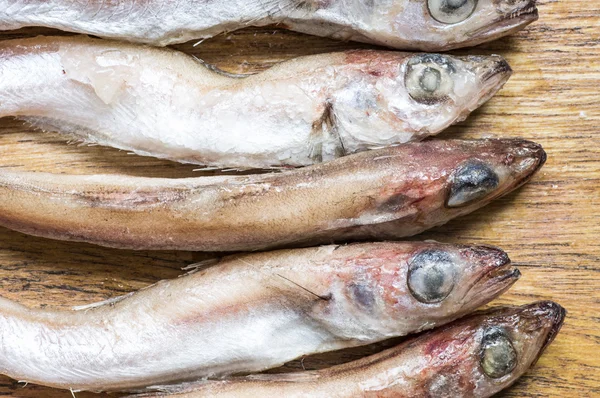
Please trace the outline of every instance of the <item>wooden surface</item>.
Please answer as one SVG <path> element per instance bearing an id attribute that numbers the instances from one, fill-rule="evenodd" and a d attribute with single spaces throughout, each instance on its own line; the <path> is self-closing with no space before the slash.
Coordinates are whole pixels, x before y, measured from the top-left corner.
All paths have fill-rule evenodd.
<path id="1" fill-rule="evenodd" d="M 462 53 L 498 53 L 507 57 L 516 73 L 499 94 L 464 123 L 442 134 L 442 138 L 495 136 L 522 137 L 540 142 L 548 152 L 549 160 L 538 176 L 526 187 L 475 213 L 419 237 L 451 242 L 491 243 L 504 248 L 522 271 L 523 277 L 512 290 L 495 303 L 521 303 L 551 298 L 567 308 L 569 313 L 561 333 L 539 362 L 513 387 L 499 395 L 503 397 L 600 397 L 600 151 L 597 137 L 600 127 L 600 7 L 598 2 L 586 0 L 542 0 L 540 6 L 540 20 L 519 34 Z M 164 278 L 173 278 L 182 273 L 181 267 L 205 258 L 204 254 L 181 252 L 137 252 L 106 249 L 90 245 L 60 242 L 31 237 L 0 228 L 0 295 L 33 307 L 52 306 L 65 308 L 102 300 L 136 290 Z M 0 166 L 31 170 L 90 174 L 99 172 L 149 176 L 177 177 L 198 176 L 193 167 L 131 155 L 110 148 L 66 145 L 60 136 L 33 132 L 12 119 L 1 119 L 0 124 Z M 269 29 L 250 29 L 209 40 L 194 48 L 191 43 L 178 47 L 229 71 L 244 73 L 263 69 L 276 62 L 296 56 L 362 46 Z M 23 397 L 69 397 L 71 392 L 24 385 L 0 376 L 0 395 Z M 303 364 L 308 369 L 352 359 L 379 348 L 371 347 L 305 359 Z M 0 33 L 0 39 L 58 32 L 49 30 L 28 29 L 17 32 Z M 101 397 L 95 394 L 78 393 L 77 397 Z M 297 360 L 288 367 L 302 370 Z"/>

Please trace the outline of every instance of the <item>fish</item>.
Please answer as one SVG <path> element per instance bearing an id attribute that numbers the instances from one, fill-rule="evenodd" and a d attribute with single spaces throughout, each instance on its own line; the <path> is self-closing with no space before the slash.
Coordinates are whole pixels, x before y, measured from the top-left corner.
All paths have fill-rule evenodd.
<path id="1" fill-rule="evenodd" d="M 536 363 L 538 359 L 558 334 L 566 316 L 566 310 L 558 304 L 550 301 L 544 301 L 517 307 L 501 307 L 473 315 L 417 337 L 406 340 L 398 346 L 359 360 L 318 371 L 283 374 L 265 374 L 184 384 L 176 387 L 162 387 L 163 392 L 135 395 L 135 398 L 148 397 L 197 398 L 205 397 L 218 398 L 234 397 L 339 398 L 370 397 L 434 397 L 445 398 L 464 397 L 483 398 L 490 397 L 511 385 Z"/>
<path id="2" fill-rule="evenodd" d="M 63 0 L 0 0 L 0 30 L 8 30 L 31 26 L 41 26 L 115 39 L 139 42 L 160 46 L 207 38 L 246 27 L 271 25 L 313 35 L 368 43 L 402 49 L 425 51 L 442 51 L 480 44 L 518 31 L 539 18 L 535 0 L 274 0 L 213 0 L 209 1 L 119 0 L 104 1 L 100 0 L 81 1 Z"/>
<path id="3" fill-rule="evenodd" d="M 463 120 L 474 110 L 490 99 L 510 77 L 512 70 L 501 56 L 458 56 L 367 50 L 358 50 L 301 57 L 284 62 L 262 73 L 241 78 L 226 75 L 182 52 L 82 37 L 38 37 L 0 42 L 0 117 L 13 116 L 38 129 L 63 133 L 71 140 L 113 147 L 142 155 L 219 168 L 251 169 L 300 167 L 331 160 L 348 154 L 424 138 L 436 134 L 450 125 Z"/>
<path id="4" fill-rule="evenodd" d="M 132 294 L 71 311 L 27 308 L 6 299 L 0 299 L 0 372 L 18 380 L 76 391 L 86 390 L 99 391 L 133 390 L 153 385 L 244 372 L 260 371 L 279 366 L 300 356 L 370 343 L 444 324 L 463 315 L 492 300 L 513 285 L 520 276 L 518 269 L 512 267 L 506 253 L 496 247 L 453 245 L 430 242 L 386 242 L 317 247 L 240 255 L 225 257 L 212 266 L 173 280 L 164 281 Z"/>
<path id="5" fill-rule="evenodd" d="M 0 225 L 27 234 L 61 240 L 86 242 L 108 247 L 138 250 L 249 251 L 363 240 L 391 240 L 414 235 L 477 209 L 526 183 L 545 162 L 547 154 L 539 144 L 519 139 L 486 139 L 482 140 L 435 140 L 390 147 L 343 157 L 330 162 L 284 172 L 248 175 L 227 175 L 174 179 L 138 177 L 119 175 L 73 175 L 18 171 L 0 168 Z"/>

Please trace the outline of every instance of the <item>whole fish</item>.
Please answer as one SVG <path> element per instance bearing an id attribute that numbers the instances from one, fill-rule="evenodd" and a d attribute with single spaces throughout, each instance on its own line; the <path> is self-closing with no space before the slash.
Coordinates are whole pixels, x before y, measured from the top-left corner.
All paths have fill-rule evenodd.
<path id="1" fill-rule="evenodd" d="M 539 144 L 519 139 L 462 141 L 455 140 L 414 143 L 351 155 L 326 163 L 281 173 L 241 176 L 223 176 L 173 179 L 99 175 L 91 176 L 22 172 L 0 169 L 0 225 L 25 233 L 56 239 L 88 242 L 116 248 L 163 250 L 234 251 L 258 250 L 267 248 L 372 239 L 389 239 L 410 236 L 475 210 L 527 182 L 546 160 L 546 154 Z"/>
<path id="2" fill-rule="evenodd" d="M 237 78 L 221 74 L 182 52 L 80 37 L 60 38 L 38 38 L 0 42 L 0 116 L 14 116 L 37 128 L 61 132 L 82 141 L 115 147 L 137 153 L 182 162 L 229 168 L 260 168 L 310 165 L 359 151 L 426 138 L 461 120 L 495 94 L 511 76 L 511 69 L 503 58 L 498 56 L 466 57 L 374 51 L 352 51 L 304 57 L 285 62 L 262 73 L 244 78 Z"/>
<path id="3" fill-rule="evenodd" d="M 291 250 L 227 257 L 216 266 L 173 280 L 165 281 L 125 297 L 74 311 L 32 310 L 4 299 L 0 299 L 0 372 L 19 380 L 73 390 L 123 390 L 210 376 L 263 370 L 277 366 L 303 355 L 365 344 L 443 324 L 459 317 L 490 301 L 511 286 L 520 275 L 502 250 L 485 246 L 463 246 L 416 242 L 412 243 L 374 243 Z"/>
<path id="4" fill-rule="evenodd" d="M 231 397 L 240 398 L 248 397 L 325 398 L 384 397 L 410 398 L 419 397 L 453 398 L 460 397 L 482 398 L 489 397 L 511 385 L 531 367 L 555 338 L 563 323 L 567 311 L 554 302 L 544 301 L 520 307 L 502 307 L 474 315 L 418 337 L 410 339 L 396 347 L 360 360 L 318 371 L 284 374 L 258 375 L 219 381 L 208 381 L 176 387 L 164 387 L 165 393 L 144 394 L 143 397 L 170 396 L 178 398 L 198 398 L 202 397 L 221 398 Z"/>
<path id="5" fill-rule="evenodd" d="M 42 26 L 112 38 L 148 43 L 162 46 L 211 36 L 245 27 L 275 24 L 299 32 L 345 40 L 353 40 L 404 49 L 415 49 L 425 51 L 439 51 L 479 44 L 518 31 L 539 17 L 534 0 L 288 0 L 212 0 L 208 1 L 122 0 L 103 1 L 99 0 L 80 1 L 66 0 L 0 0 L 0 30 L 16 29 L 26 26 Z"/>

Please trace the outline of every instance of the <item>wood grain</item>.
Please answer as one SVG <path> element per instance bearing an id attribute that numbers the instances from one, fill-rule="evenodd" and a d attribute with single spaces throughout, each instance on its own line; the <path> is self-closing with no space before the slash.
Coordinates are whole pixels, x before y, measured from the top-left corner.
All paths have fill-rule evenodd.
<path id="1" fill-rule="evenodd" d="M 600 151 L 597 137 L 600 124 L 600 3 L 582 0 L 544 0 L 540 2 L 541 20 L 517 35 L 459 53 L 500 53 L 508 59 L 515 71 L 514 76 L 499 94 L 464 123 L 443 133 L 442 138 L 495 136 L 528 138 L 544 144 L 550 158 L 540 174 L 526 187 L 473 214 L 418 237 L 451 242 L 485 242 L 503 247 L 520 267 L 523 279 L 496 303 L 525 303 L 540 299 L 553 299 L 569 309 L 568 317 L 561 333 L 539 362 L 514 386 L 499 395 L 503 397 L 600 397 L 600 181 Z M 182 252 L 139 252 L 112 250 L 84 244 L 58 242 L 27 236 L 0 228 L 0 295 L 33 307 L 52 306 L 66 308 L 102 300 L 136 290 L 164 278 L 173 278 L 182 273 L 180 267 L 205 258 L 205 254 Z M 0 124 L 0 166 L 31 170 L 90 174 L 99 172 L 149 176 L 182 177 L 201 175 L 189 166 L 135 156 L 109 148 L 66 145 L 60 136 L 32 131 L 12 119 L 1 119 Z M 247 30 L 220 36 L 195 47 L 190 43 L 178 47 L 226 70 L 238 73 L 248 73 L 264 69 L 275 63 L 295 56 L 365 46 L 352 43 L 343 43 L 267 28 Z M 286 369 L 318 368 L 354 358 L 381 349 L 381 345 L 309 358 L 291 363 Z M 70 392 L 20 384 L 5 377 L 0 377 L 0 395 L 20 397 L 70 397 Z M 0 33 L 1 39 L 59 32 L 39 29 Z M 96 394 L 78 393 L 76 397 L 102 397 Z"/>

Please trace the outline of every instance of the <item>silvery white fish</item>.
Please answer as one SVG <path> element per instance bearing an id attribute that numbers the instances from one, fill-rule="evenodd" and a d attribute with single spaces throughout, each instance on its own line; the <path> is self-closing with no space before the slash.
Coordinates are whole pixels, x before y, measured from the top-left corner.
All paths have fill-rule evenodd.
<path id="1" fill-rule="evenodd" d="M 510 77 L 511 69 L 500 56 L 471 57 L 374 51 L 354 51 L 308 56 L 285 62 L 262 73 L 244 78 L 224 76 L 182 52 L 80 37 L 60 38 L 38 38 L 0 42 L 0 116 L 14 116 L 42 129 L 62 132 L 85 142 L 96 143 L 151 156 L 189 163 L 230 168 L 260 168 L 308 165 L 365 150 L 425 138 L 464 118 L 496 93 Z"/>
<path id="2" fill-rule="evenodd" d="M 479 44 L 517 31 L 539 18 L 534 0 L 207 0 L 200 1 L 130 0 L 90 0 L 84 1 L 62 0 L 0 0 L 0 30 L 15 29 L 26 26 L 43 26 L 104 37 L 149 43 L 155 45 L 165 45 L 214 36 L 221 33 L 249 26 L 261 26 L 271 24 L 314 35 L 372 43 L 402 49 L 414 49 L 426 51 L 440 51 Z"/>
<path id="3" fill-rule="evenodd" d="M 74 311 L 55 311 L 48 309 L 29 309 L 5 299 L 0 299 L 0 372 L 19 380 L 74 390 L 124 390 L 209 376 L 264 370 L 304 355 L 366 344 L 444 324 L 463 315 L 488 302 L 510 287 L 519 277 L 518 270 L 511 268 L 506 254 L 499 249 L 485 246 L 466 246 L 416 242 L 412 243 L 373 243 L 280 251 L 228 257 L 212 267 L 174 280 L 165 281 L 125 297 Z"/>
<path id="4" fill-rule="evenodd" d="M 545 301 L 519 307 L 500 307 L 474 315 L 405 342 L 396 347 L 357 361 L 314 372 L 249 376 L 218 381 L 208 381 L 173 387 L 164 387 L 164 393 L 142 395 L 146 397 L 199 398 L 340 398 L 375 397 L 414 398 L 418 397 L 455 398 L 487 398 L 510 386 L 532 366 L 556 337 L 563 323 L 566 313 L 565 309 L 553 302 Z"/>
<path id="5" fill-rule="evenodd" d="M 464 141 L 455 140 L 412 143 L 347 156 L 328 163 L 277 173 L 241 176 L 221 176 L 180 179 L 146 178 L 112 175 L 71 175 L 23 172 L 0 168 L 0 225 L 25 233 L 56 239 L 85 242 L 126 249 L 222 251 L 260 250 L 277 247 L 303 246 L 353 240 L 394 239 L 413 235 L 475 210 L 526 183 L 545 162 L 546 154 L 540 145 L 520 139 Z"/>

